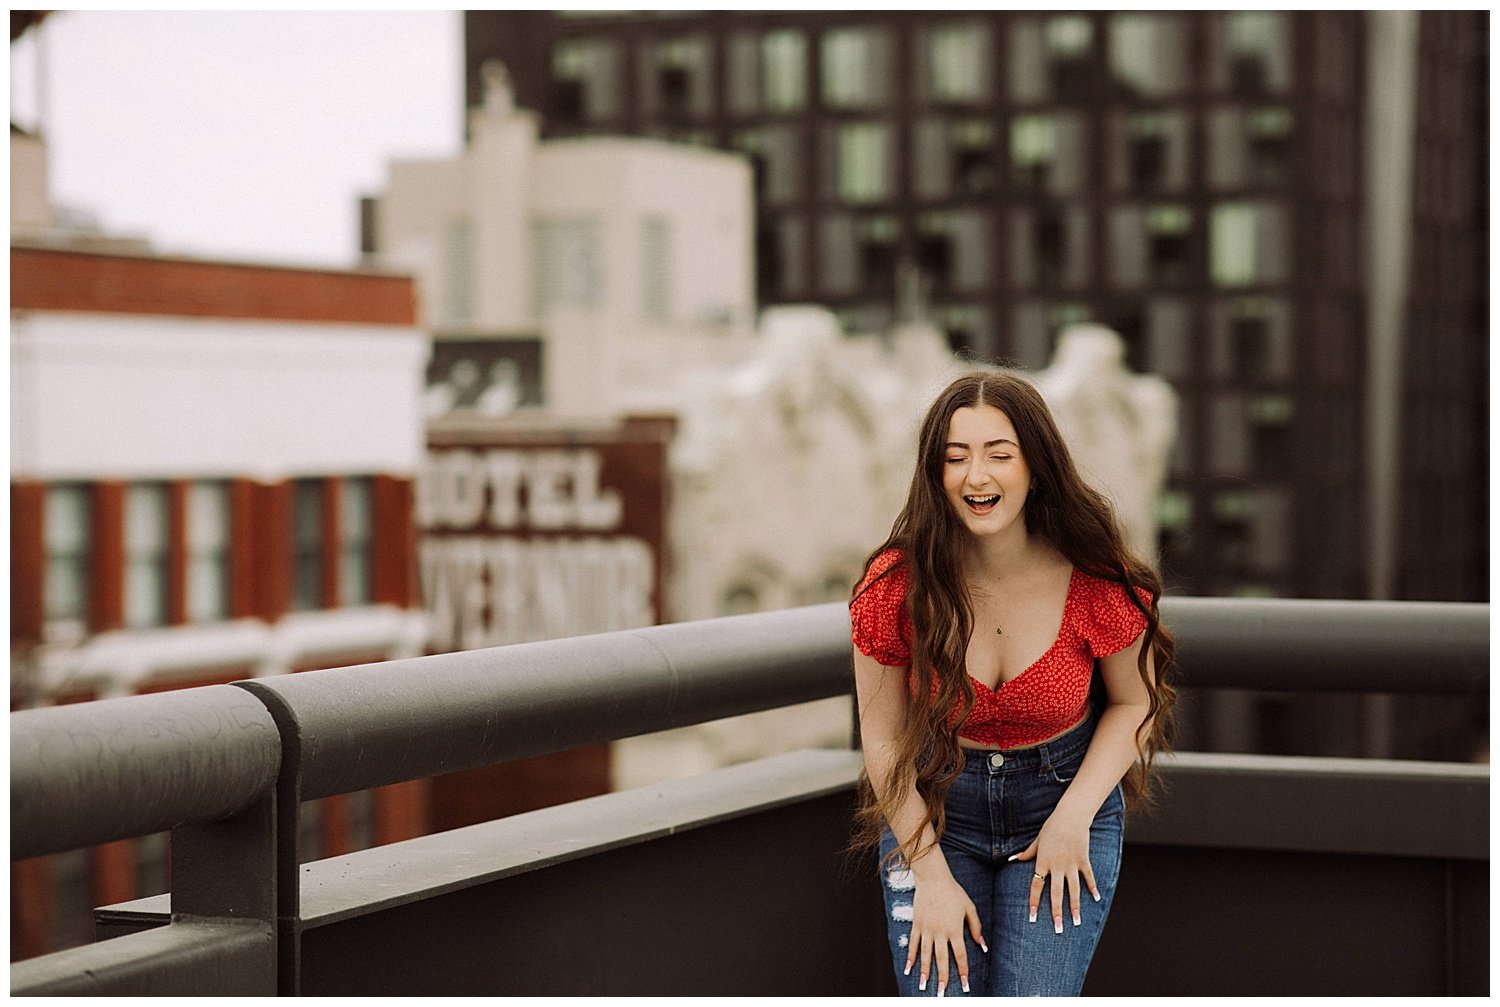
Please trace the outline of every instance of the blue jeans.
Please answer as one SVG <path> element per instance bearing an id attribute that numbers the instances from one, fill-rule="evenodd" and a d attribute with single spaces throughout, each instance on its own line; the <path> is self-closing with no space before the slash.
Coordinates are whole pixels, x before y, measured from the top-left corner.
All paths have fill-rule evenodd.
<path id="1" fill-rule="evenodd" d="M 1076 773 L 1094 733 L 1093 717 L 1061 737 L 1037 747 L 1000 752 L 965 749 L 963 770 L 946 797 L 946 825 L 939 844 L 950 871 L 975 904 L 989 953 L 982 952 L 965 927 L 966 956 L 969 964 L 970 996 L 1078 996 L 1112 901 L 1121 859 L 1125 802 L 1119 785 L 1103 803 L 1091 825 L 1089 858 L 1101 900 L 1083 897 L 1080 927 L 1072 924 L 1071 889 L 1064 900 L 1063 934 L 1056 934 L 1051 918 L 1050 887 L 1043 887 L 1037 922 L 1028 923 L 1028 898 L 1033 876 L 1033 861 L 1006 861 L 1026 848 L 1036 837 Z M 911 925 L 914 883 L 900 858 L 882 868 L 889 943 L 901 996 L 936 996 L 938 967 L 933 962 L 925 992 L 919 989 L 920 961 L 904 976 Z M 964 996 L 950 951 L 946 996 Z M 880 847 L 882 858 L 897 846 L 888 827 Z"/>

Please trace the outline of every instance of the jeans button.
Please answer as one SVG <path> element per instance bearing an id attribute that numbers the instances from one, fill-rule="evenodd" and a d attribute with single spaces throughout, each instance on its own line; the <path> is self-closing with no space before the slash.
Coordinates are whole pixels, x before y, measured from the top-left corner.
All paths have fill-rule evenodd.
<path id="1" fill-rule="evenodd" d="M 1004 758 L 1003 754 L 999 752 L 995 752 L 989 757 L 989 761 L 992 768 L 1000 768 L 1004 763 Z"/>

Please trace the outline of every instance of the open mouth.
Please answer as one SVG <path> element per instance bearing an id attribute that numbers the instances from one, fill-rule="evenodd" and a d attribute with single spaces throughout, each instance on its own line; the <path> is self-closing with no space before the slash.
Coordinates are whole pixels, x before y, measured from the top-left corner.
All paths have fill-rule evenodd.
<path id="1" fill-rule="evenodd" d="M 992 510 L 999 502 L 1001 496 L 996 495 L 973 496 L 965 495 L 964 499 L 970 510 L 977 514 L 985 514 Z"/>

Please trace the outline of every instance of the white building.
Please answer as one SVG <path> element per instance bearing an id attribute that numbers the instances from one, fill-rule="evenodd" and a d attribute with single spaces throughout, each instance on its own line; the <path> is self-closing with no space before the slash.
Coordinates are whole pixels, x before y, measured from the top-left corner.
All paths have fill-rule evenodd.
<path id="1" fill-rule="evenodd" d="M 419 278 L 422 322 L 443 342 L 489 343 L 496 355 L 475 358 L 485 367 L 504 360 L 505 345 L 534 338 L 544 346 L 540 398 L 553 416 L 604 417 L 652 401 L 651 387 L 663 372 L 693 361 L 721 364 L 744 356 L 754 319 L 752 254 L 753 217 L 750 166 L 737 155 L 650 140 L 610 138 L 540 142 L 535 114 L 516 109 L 505 71 L 497 64 L 488 67 L 485 104 L 471 112 L 469 146 L 454 159 L 394 162 L 374 213 L 378 262 Z"/>

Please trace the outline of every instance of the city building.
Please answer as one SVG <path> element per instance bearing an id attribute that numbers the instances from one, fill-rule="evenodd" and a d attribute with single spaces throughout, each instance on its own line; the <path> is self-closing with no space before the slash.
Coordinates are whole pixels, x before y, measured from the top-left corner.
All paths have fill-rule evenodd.
<path id="1" fill-rule="evenodd" d="M 483 64 L 499 58 L 511 71 L 518 103 L 541 112 L 544 137 L 649 136 L 744 153 L 755 165 L 755 290 L 762 305 L 811 302 L 832 306 L 848 331 L 876 332 L 918 316 L 939 325 L 957 350 L 1026 367 L 1042 367 L 1061 326 L 1098 321 L 1124 335 L 1131 367 L 1170 379 L 1181 398 L 1181 430 L 1161 511 L 1163 571 L 1173 591 L 1201 594 L 1477 599 L 1487 597 L 1487 156 L 1487 12 L 1014 12 L 786 11 L 473 11 L 465 13 L 467 102 L 480 100 Z"/>
<path id="2" fill-rule="evenodd" d="M 540 141 L 538 115 L 515 106 L 505 66 L 488 64 L 482 101 L 470 114 L 470 141 L 456 158 L 391 163 L 386 189 L 365 202 L 363 247 L 368 261 L 418 277 L 422 322 L 435 336 L 428 397 L 429 416 L 461 412 L 495 416 L 534 406 L 555 417 L 596 418 L 661 409 L 661 378 L 699 365 L 714 369 L 744 357 L 753 339 L 754 313 L 750 168 L 744 157 L 680 144 L 629 138 Z"/>
<path id="3" fill-rule="evenodd" d="M 109 253 L 20 244 L 14 238 L 10 255 L 11 709 L 96 700 L 423 654 L 426 622 L 418 604 L 413 485 L 422 456 L 421 381 L 429 340 L 416 325 L 414 286 L 410 277 Z M 166 890 L 164 836 L 12 865 L 13 952 L 32 953 L 91 939 L 90 907 Z M 427 829 L 426 789 L 419 783 L 330 799 L 307 815 L 306 853 L 318 857 L 419 834 Z"/>

